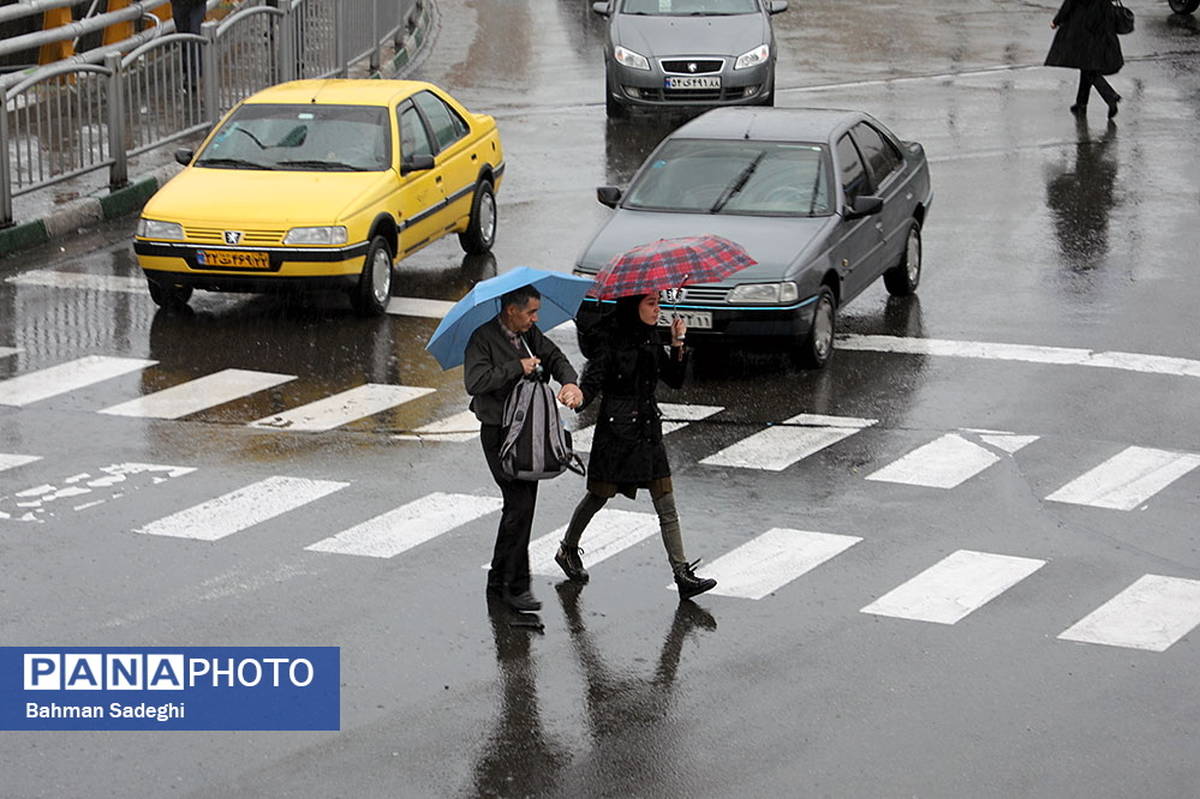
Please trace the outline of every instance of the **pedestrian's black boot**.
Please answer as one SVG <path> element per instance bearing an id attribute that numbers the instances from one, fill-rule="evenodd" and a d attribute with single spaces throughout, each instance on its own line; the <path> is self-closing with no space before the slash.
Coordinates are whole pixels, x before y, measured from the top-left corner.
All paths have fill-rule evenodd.
<path id="1" fill-rule="evenodd" d="M 1117 94 L 1112 101 L 1108 103 L 1108 110 L 1107 117 L 1110 119 L 1114 118 L 1118 112 L 1118 104 L 1122 98 Z"/>
<path id="2" fill-rule="evenodd" d="M 1086 114 L 1087 109 L 1087 105 L 1084 103 L 1077 103 L 1069 107 L 1070 112 L 1077 115 Z"/>
<path id="3" fill-rule="evenodd" d="M 504 603 L 514 610 L 525 612 L 534 612 L 540 610 L 542 606 L 541 602 L 536 599 L 530 590 L 526 589 L 525 591 L 516 594 L 509 592 L 505 592 L 502 598 Z"/>
<path id="4" fill-rule="evenodd" d="M 691 563 L 678 563 L 673 565 L 674 577 L 681 599 L 687 599 L 710 590 L 717 585 L 716 580 L 711 578 L 700 578 L 695 575 L 693 570 L 699 562 L 699 559 Z"/>
<path id="5" fill-rule="evenodd" d="M 581 557 L 583 550 L 578 547 L 569 547 L 564 540 L 560 545 L 554 559 L 571 582 L 588 583 L 589 575 L 582 562 Z"/>

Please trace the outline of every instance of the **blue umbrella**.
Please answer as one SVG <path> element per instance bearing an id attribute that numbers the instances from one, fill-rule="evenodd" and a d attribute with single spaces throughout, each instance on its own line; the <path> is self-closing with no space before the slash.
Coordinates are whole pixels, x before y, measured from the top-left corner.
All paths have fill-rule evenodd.
<path id="1" fill-rule="evenodd" d="M 503 294 L 526 285 L 533 285 L 541 294 L 538 328 L 546 331 L 574 317 L 585 295 L 594 284 L 594 280 L 556 272 L 522 266 L 490 279 L 480 282 L 451 308 L 432 335 L 425 349 L 430 352 L 445 370 L 463 364 L 466 346 L 473 332 L 500 312 L 500 299 Z"/>

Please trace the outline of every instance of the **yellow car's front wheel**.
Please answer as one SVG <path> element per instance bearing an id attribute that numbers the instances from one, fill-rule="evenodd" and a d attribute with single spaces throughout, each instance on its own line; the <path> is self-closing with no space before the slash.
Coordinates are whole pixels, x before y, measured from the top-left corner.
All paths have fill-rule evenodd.
<path id="1" fill-rule="evenodd" d="M 171 284 L 147 278 L 147 281 L 150 295 L 153 302 L 160 307 L 170 309 L 178 309 L 186 306 L 192 294 L 193 290 L 191 286 Z"/>
<path id="2" fill-rule="evenodd" d="M 365 316 L 381 315 L 385 312 L 390 298 L 392 275 L 392 253 L 386 240 L 381 236 L 376 235 L 371 241 L 365 257 L 363 269 L 356 287 L 350 293 L 351 303 L 356 313 Z"/>

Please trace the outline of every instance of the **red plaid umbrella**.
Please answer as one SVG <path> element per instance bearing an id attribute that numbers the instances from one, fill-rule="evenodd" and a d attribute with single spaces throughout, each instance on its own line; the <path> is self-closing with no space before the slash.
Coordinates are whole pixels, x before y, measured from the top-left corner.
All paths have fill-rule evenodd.
<path id="1" fill-rule="evenodd" d="M 698 283 L 716 282 L 756 263 L 741 246 L 727 239 L 711 235 L 666 239 L 639 246 L 615 257 L 596 277 L 596 283 L 590 293 L 598 299 L 614 299 L 619 297 L 641 295 Z"/>

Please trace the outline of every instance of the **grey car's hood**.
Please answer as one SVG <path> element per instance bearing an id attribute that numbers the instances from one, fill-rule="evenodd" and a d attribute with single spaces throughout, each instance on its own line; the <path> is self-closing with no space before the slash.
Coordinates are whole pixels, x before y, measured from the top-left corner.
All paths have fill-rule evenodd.
<path id="1" fill-rule="evenodd" d="M 612 31 L 613 43 L 627 48 L 647 57 L 722 55 L 736 57 L 770 41 L 769 28 L 764 16 L 755 13 L 712 17 L 648 16 L 621 14 L 615 16 Z"/>
<path id="2" fill-rule="evenodd" d="M 658 239 L 711 234 L 723 237 L 740 244 L 758 263 L 723 282 L 730 285 L 742 282 L 767 282 L 792 277 L 801 265 L 798 261 L 801 256 L 828 226 L 836 224 L 837 216 L 791 218 L 671 213 L 619 210 L 596 235 L 579 259 L 578 266 L 587 271 L 598 271 L 615 256 L 635 247 Z"/>

